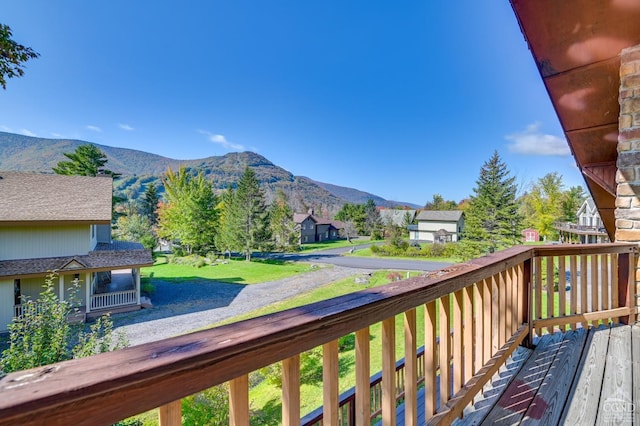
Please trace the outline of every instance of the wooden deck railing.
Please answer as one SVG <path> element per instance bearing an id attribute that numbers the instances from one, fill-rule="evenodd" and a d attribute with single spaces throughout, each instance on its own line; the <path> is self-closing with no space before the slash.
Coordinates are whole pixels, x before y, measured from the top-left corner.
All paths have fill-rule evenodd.
<path id="1" fill-rule="evenodd" d="M 231 424 L 246 426 L 249 422 L 249 373 L 276 362 L 282 363 L 282 425 L 300 424 L 300 353 L 321 345 L 323 349 L 323 417 L 326 424 L 338 424 L 339 401 L 338 386 L 338 338 L 355 332 L 355 423 L 367 425 L 377 407 L 371 405 L 369 329 L 373 324 L 382 323 L 382 424 L 394 424 L 398 387 L 403 386 L 406 424 L 417 424 L 418 369 L 417 346 L 424 343 L 425 351 L 421 367 L 424 372 L 425 417 L 432 423 L 449 423 L 457 417 L 519 345 L 529 343 L 535 333 L 608 320 L 630 321 L 635 318 L 635 289 L 631 283 L 635 271 L 634 244 L 609 244 L 573 246 L 516 247 L 435 273 L 241 322 L 83 359 L 73 360 L 41 368 L 10 374 L 0 380 L 0 424 L 107 424 L 158 407 L 161 424 L 181 424 L 180 399 L 218 384 L 229 382 Z M 396 383 L 396 341 L 405 340 L 404 383 Z M 416 315 L 420 309 L 424 317 L 424 342 L 418 342 Z M 396 315 L 403 316 L 404 330 L 401 336 L 396 336 Z M 437 345 L 437 338 L 450 334 Z M 568 278 L 570 290 L 563 284 Z"/>

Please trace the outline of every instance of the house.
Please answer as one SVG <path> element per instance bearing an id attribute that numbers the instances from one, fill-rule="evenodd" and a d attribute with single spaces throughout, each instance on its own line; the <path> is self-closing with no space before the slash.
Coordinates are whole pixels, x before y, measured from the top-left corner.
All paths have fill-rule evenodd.
<path id="1" fill-rule="evenodd" d="M 403 227 L 413 223 L 415 219 L 416 215 L 416 210 L 410 210 L 388 209 L 380 209 L 379 212 L 381 220 L 384 225 L 391 224 L 396 226 Z"/>
<path id="2" fill-rule="evenodd" d="M 409 226 L 410 237 L 410 241 L 431 242 L 440 242 L 442 243 L 459 241 L 464 227 L 464 213 L 460 210 L 445 210 L 441 211 L 437 210 L 422 210 L 416 217 L 417 225 Z"/>
<path id="3" fill-rule="evenodd" d="M 605 243 L 609 242 L 609 238 L 598 210 L 593 198 L 589 197 L 582 204 L 577 213 L 577 223 L 561 222 L 556 224 L 555 227 L 559 232 L 561 241 L 568 242 L 575 242 L 584 244 L 595 243 Z"/>
<path id="4" fill-rule="evenodd" d="M 85 315 L 99 315 L 107 311 L 140 309 L 140 267 L 153 265 L 150 251 L 136 243 L 111 240 L 112 178 L 106 176 L 96 177 L 10 172 L 0 172 L 0 311 L 0 331 L 5 331 L 13 318 L 22 312 L 21 301 L 23 296 L 36 300 L 46 277 L 53 271 L 57 272 L 56 284 L 59 300 L 73 300 Z"/>
<path id="5" fill-rule="evenodd" d="M 307 214 L 301 213 L 294 213 L 294 221 L 299 232 L 299 244 L 318 242 L 329 240 L 336 240 L 340 238 L 340 231 L 344 228 L 344 224 L 340 221 L 325 219 L 314 215 L 313 209 L 310 209 Z"/>

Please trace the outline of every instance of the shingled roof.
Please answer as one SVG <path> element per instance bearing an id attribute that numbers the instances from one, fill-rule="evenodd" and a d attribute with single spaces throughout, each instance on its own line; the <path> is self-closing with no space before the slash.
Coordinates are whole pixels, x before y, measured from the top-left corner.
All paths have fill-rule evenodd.
<path id="1" fill-rule="evenodd" d="M 418 215 L 415 220 L 430 221 L 450 221 L 457 222 L 464 212 L 460 210 L 422 210 Z"/>
<path id="2" fill-rule="evenodd" d="M 150 250 L 143 249 L 142 244 L 126 242 L 126 249 L 122 249 L 123 245 L 116 243 L 110 248 L 105 245 L 101 246 L 99 250 L 93 251 L 86 255 L 56 257 L 0 261 L 0 277 L 23 276 L 42 276 L 52 271 L 63 270 L 83 271 L 88 270 L 94 271 L 132 268 L 136 267 L 151 266 L 153 262 Z"/>
<path id="3" fill-rule="evenodd" d="M 0 171 L 0 222 L 13 223 L 48 222 L 105 224 L 111 222 L 112 204 L 112 179 L 108 177 L 68 176 L 63 175 Z"/>

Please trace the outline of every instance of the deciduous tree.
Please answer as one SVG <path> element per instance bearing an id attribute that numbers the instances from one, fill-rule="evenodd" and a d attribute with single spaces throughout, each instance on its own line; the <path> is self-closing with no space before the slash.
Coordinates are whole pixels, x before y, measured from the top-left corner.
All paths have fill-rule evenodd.
<path id="1" fill-rule="evenodd" d="M 295 228 L 295 224 L 293 220 L 293 212 L 288 202 L 285 192 L 279 189 L 276 194 L 275 199 L 270 208 L 270 227 L 276 248 L 283 251 L 291 250 L 296 245 L 298 237 Z"/>
<path id="2" fill-rule="evenodd" d="M 213 247 L 218 219 L 217 198 L 213 192 L 211 184 L 202 174 L 194 175 L 182 167 L 175 174 L 170 168 L 163 177 L 163 181 L 165 188 L 166 201 L 159 210 L 159 217 L 158 236 L 172 241 L 176 241 L 189 253 L 204 253 Z"/>
<path id="3" fill-rule="evenodd" d="M 426 202 L 424 209 L 427 210 L 454 210 L 458 208 L 458 203 L 452 200 L 445 200 L 441 194 L 433 194 L 432 201 Z"/>
<path id="4" fill-rule="evenodd" d="M 31 59 L 34 59 L 40 56 L 32 48 L 23 46 L 14 40 L 11 28 L 5 24 L 0 24 L 0 84 L 6 91 L 6 79 L 23 76 L 25 67 L 24 63 Z"/>

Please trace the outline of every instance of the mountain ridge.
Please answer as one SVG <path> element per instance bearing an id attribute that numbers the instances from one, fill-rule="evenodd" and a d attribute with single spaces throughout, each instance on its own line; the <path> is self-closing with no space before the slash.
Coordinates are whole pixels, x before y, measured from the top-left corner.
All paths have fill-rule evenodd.
<path id="1" fill-rule="evenodd" d="M 200 170 L 212 181 L 214 189 L 221 190 L 238 181 L 247 165 L 253 168 L 269 200 L 273 199 L 277 190 L 281 189 L 288 195 L 293 207 L 301 211 L 311 208 L 327 211 L 334 214 L 346 202 L 360 204 L 371 198 L 378 206 L 413 205 L 409 203 L 398 203 L 386 200 L 382 197 L 352 188 L 320 182 L 304 176 L 297 176 L 273 163 L 263 156 L 249 151 L 189 160 L 178 160 L 140 150 L 116 147 L 73 139 L 50 139 L 0 132 L 0 170 L 17 171 L 50 172 L 59 161 L 68 160 L 62 153 L 74 151 L 78 146 L 89 143 L 95 145 L 105 153 L 108 159 L 108 169 L 122 174 L 122 179 L 115 182 L 116 189 L 125 193 L 127 197 L 135 199 L 144 191 L 144 187 L 150 182 L 155 181 L 159 183 L 160 178 L 169 167 L 175 170 L 182 166 L 189 169 Z"/>

